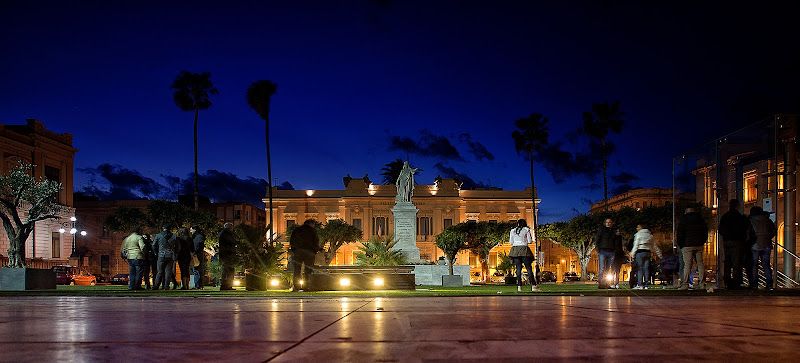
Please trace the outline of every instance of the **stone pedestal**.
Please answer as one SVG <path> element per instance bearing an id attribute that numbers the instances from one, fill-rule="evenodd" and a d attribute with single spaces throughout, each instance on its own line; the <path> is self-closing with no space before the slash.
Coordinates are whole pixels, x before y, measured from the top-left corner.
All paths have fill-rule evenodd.
<path id="1" fill-rule="evenodd" d="M 420 257 L 420 251 L 416 244 L 416 216 L 418 209 L 410 202 L 398 202 L 392 210 L 394 218 L 394 238 L 396 243 L 392 249 L 401 251 L 409 263 L 417 263 L 421 262 Z"/>

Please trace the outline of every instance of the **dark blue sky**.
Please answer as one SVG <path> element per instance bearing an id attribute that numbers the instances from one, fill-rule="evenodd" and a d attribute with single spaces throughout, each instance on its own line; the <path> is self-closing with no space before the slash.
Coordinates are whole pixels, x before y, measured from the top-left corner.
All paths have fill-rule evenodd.
<path id="1" fill-rule="evenodd" d="M 245 92 L 251 82 L 265 78 L 279 84 L 270 112 L 274 177 L 299 189 L 341 189 L 344 174 L 380 181 L 380 168 L 406 153 L 391 140 L 410 140 L 421 148 L 410 153 L 411 163 L 424 169 L 418 181 L 427 184 L 454 171 L 481 183 L 516 191 L 530 185 L 528 163 L 516 155 L 510 135 L 515 120 L 537 111 L 550 119 L 551 140 L 574 154 L 585 152 L 586 142 L 573 134 L 582 124 L 581 116 L 593 103 L 620 100 L 627 124 L 620 135 L 610 136 L 616 147 L 609 165 L 610 189 L 626 184 L 632 187 L 671 187 L 671 156 L 775 112 L 798 112 L 800 71 L 797 41 L 797 7 L 789 2 L 698 4 L 694 2 L 574 2 L 380 1 L 235 1 L 230 3 L 197 1 L 158 2 L 142 1 L 4 2 L 0 7 L 0 123 L 21 124 L 27 118 L 41 119 L 50 130 L 75 134 L 75 188 L 109 188 L 99 166 L 109 163 L 120 173 L 136 171 L 160 185 L 175 183 L 162 175 L 186 178 L 192 167 L 192 113 L 178 110 L 168 88 L 179 71 L 210 72 L 220 94 L 199 118 L 199 169 L 233 173 L 242 179 L 266 177 L 263 121 L 246 105 Z M 587 175 L 585 167 L 552 160 L 535 165 L 544 222 L 563 220 L 588 210 L 588 202 L 602 199 L 602 190 L 587 186 L 602 184 L 601 173 Z"/>

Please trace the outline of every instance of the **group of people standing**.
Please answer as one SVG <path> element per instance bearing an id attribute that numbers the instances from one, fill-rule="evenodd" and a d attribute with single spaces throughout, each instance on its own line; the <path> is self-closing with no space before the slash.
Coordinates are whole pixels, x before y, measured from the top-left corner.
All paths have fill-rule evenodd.
<path id="1" fill-rule="evenodd" d="M 189 228 L 181 227 L 176 233 L 172 233 L 170 224 L 164 224 L 160 233 L 158 233 L 153 241 L 148 234 L 141 234 L 141 229 L 137 227 L 123 240 L 122 253 L 126 258 L 130 267 L 128 290 L 135 290 L 149 289 L 156 290 L 160 288 L 166 290 L 172 285 L 172 289 L 177 289 L 179 285 L 175 277 L 175 269 L 176 263 L 181 272 L 181 289 L 190 289 L 190 275 L 195 276 L 193 289 L 202 289 L 206 263 L 204 247 L 205 237 L 196 225 Z M 192 256 L 197 257 L 199 264 L 191 267 Z M 153 276 L 153 284 L 149 283 L 151 272 Z M 142 282 L 146 285 L 143 289 Z"/>
<path id="2" fill-rule="evenodd" d="M 766 279 L 766 288 L 771 290 L 773 283 L 773 275 L 769 259 L 772 251 L 773 239 L 777 233 L 775 224 L 761 207 L 751 207 L 749 218 L 738 211 L 742 204 L 736 198 L 729 202 L 729 210 L 721 217 L 718 229 L 724 248 L 724 260 L 722 269 L 727 289 L 743 289 L 743 273 L 747 276 L 749 284 L 748 288 L 756 289 L 758 285 L 758 273 L 759 265 L 763 269 Z M 687 207 L 676 228 L 676 243 L 683 261 L 683 267 L 679 274 L 681 282 L 679 290 L 687 290 L 691 288 L 705 289 L 705 268 L 703 262 L 703 250 L 709 236 L 709 227 L 699 212 L 692 208 Z M 618 280 L 620 268 L 627 260 L 624 255 L 622 234 L 611 219 L 606 219 L 594 238 L 598 252 L 599 266 L 599 288 L 619 289 Z M 662 254 L 645 225 L 638 225 L 636 234 L 627 249 L 630 253 L 632 267 L 631 274 L 636 276 L 637 282 L 633 289 L 647 289 L 651 274 L 651 261 L 652 253 L 656 253 L 660 259 Z M 692 273 L 695 266 L 698 273 L 699 281 L 694 287 Z"/>

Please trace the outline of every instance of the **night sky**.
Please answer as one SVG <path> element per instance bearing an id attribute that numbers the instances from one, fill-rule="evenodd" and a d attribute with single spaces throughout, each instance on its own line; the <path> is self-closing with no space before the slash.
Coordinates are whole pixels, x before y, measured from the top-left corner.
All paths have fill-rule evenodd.
<path id="1" fill-rule="evenodd" d="M 609 136 L 616 150 L 609 160 L 609 190 L 672 186 L 671 157 L 774 113 L 800 113 L 800 60 L 797 33 L 798 7 L 790 2 L 754 2 L 703 4 L 696 2 L 599 2 L 429 1 L 166 1 L 11 1 L 0 6 L 0 123 L 23 124 L 27 118 L 41 119 L 50 131 L 75 134 L 75 191 L 88 191 L 106 198 L 174 197 L 192 171 L 192 113 L 178 110 L 169 88 L 179 71 L 210 72 L 220 94 L 199 118 L 199 167 L 203 176 L 200 193 L 218 199 L 260 199 L 264 190 L 257 179 L 267 179 L 263 121 L 248 106 L 244 97 L 249 84 L 263 78 L 279 84 L 270 113 L 273 175 L 279 184 L 287 181 L 297 189 L 343 189 L 342 177 L 368 175 L 379 184 L 381 167 L 396 159 L 409 157 L 413 165 L 424 169 L 416 180 L 429 185 L 437 175 L 450 178 L 454 172 L 472 184 L 521 190 L 530 185 L 528 162 L 516 154 L 510 134 L 515 120 L 539 112 L 550 119 L 552 148 L 535 164 L 543 222 L 565 220 L 589 210 L 588 203 L 602 200 L 602 176 L 598 153 L 592 153 L 585 137 L 578 134 L 582 113 L 598 102 L 619 101 L 626 115 L 623 133 Z"/>

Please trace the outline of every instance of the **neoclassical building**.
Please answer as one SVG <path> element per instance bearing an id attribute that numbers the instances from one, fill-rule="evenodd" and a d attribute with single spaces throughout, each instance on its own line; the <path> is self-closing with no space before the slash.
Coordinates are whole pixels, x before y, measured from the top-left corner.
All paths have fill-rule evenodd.
<path id="1" fill-rule="evenodd" d="M 434 240 L 436 235 L 449 226 L 466 221 L 515 221 L 523 217 L 531 223 L 534 211 L 530 188 L 520 191 L 506 191 L 496 188 L 485 190 L 461 190 L 458 180 L 437 178 L 431 185 L 416 185 L 413 194 L 413 203 L 419 210 L 417 217 L 416 245 L 420 250 L 420 259 L 434 261 L 444 254 L 435 246 Z M 274 215 L 277 234 L 284 234 L 289 226 L 302 223 L 309 218 L 322 222 L 339 218 L 361 229 L 365 240 L 374 235 L 387 235 L 393 233 L 393 216 L 391 210 L 395 206 L 396 185 L 375 185 L 367 178 L 356 178 L 344 177 L 344 190 L 273 190 Z M 358 242 L 341 247 L 332 264 L 339 265 L 354 264 Z M 457 264 L 469 264 L 475 269 L 480 268 L 476 258 L 465 251 L 458 256 Z M 492 269 L 497 263 L 497 252 L 511 248 L 507 245 L 494 248 L 490 256 L 489 265 Z"/>
<path id="2" fill-rule="evenodd" d="M 59 233 L 59 229 L 66 226 L 67 221 L 74 215 L 73 202 L 73 164 L 74 156 L 77 151 L 72 145 L 73 135 L 67 133 L 59 134 L 49 130 L 39 120 L 29 119 L 25 125 L 10 125 L 0 124 L 0 151 L 4 160 L 0 166 L 0 173 L 4 174 L 15 167 L 19 161 L 35 165 L 33 176 L 37 178 L 43 177 L 61 183 L 63 188 L 58 197 L 59 203 L 71 208 L 69 212 L 65 213 L 60 221 L 48 220 L 38 222 L 26 243 L 26 259 L 43 260 L 50 264 L 67 262 L 72 252 L 72 236 L 68 233 Z M 9 245 L 5 230 L 0 235 L 0 253 L 4 258 Z M 46 265 L 38 264 L 33 261 L 33 267 L 47 267 Z"/>

